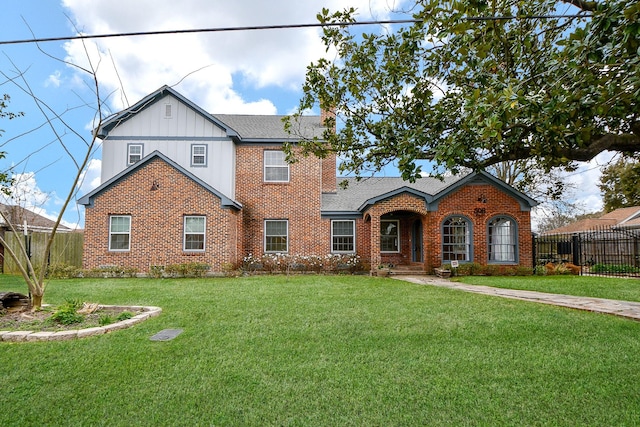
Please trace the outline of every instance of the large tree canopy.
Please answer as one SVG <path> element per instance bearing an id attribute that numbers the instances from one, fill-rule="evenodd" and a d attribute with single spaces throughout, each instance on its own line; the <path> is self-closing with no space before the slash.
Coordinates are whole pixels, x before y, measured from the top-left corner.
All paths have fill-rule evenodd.
<path id="1" fill-rule="evenodd" d="M 418 159 L 432 159 L 437 171 L 456 170 L 463 167 L 479 170 L 500 162 L 529 159 L 544 169 L 571 165 L 576 161 L 588 161 L 604 150 L 628 153 L 640 152 L 640 2 L 624 0 L 596 1 L 508 0 L 419 0 L 412 12 L 415 23 L 381 33 L 363 34 L 346 25 L 325 26 L 323 39 L 328 51 L 337 51 L 335 60 L 320 59 L 308 67 L 300 112 L 316 106 L 336 110 L 338 126 L 337 133 L 326 132 L 325 142 L 307 140 L 301 143 L 305 152 L 322 156 L 332 150 L 342 155 L 341 169 L 358 175 L 366 170 L 377 170 L 394 160 L 405 179 L 416 179 L 421 173 Z M 355 22 L 356 11 L 351 9 L 334 13 L 325 10 L 317 16 L 322 23 Z"/>
<path id="2" fill-rule="evenodd" d="M 640 160 L 623 157 L 616 162 L 611 164 L 602 170 L 599 186 L 603 196 L 604 206 L 604 211 L 609 212 L 619 208 L 626 207 L 640 206 Z"/>

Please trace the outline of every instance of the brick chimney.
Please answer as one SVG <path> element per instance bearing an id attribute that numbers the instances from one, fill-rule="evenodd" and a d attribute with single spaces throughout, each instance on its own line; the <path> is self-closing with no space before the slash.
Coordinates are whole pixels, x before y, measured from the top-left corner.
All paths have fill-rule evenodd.
<path id="1" fill-rule="evenodd" d="M 337 158 L 335 153 L 331 152 L 322 160 L 321 168 L 322 166 L 322 193 L 333 193 L 337 192 L 337 181 L 336 174 L 337 176 L 336 160 Z M 328 118 L 333 118 L 334 120 L 332 128 L 333 132 L 336 133 L 336 126 L 335 119 L 336 115 L 334 109 L 329 109 L 321 108 L 320 118 L 320 122 L 324 127 L 327 119 Z"/>

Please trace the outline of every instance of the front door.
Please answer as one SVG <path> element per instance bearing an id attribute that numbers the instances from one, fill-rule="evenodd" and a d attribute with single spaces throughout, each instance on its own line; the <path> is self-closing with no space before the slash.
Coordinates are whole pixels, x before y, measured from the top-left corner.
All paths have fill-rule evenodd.
<path id="1" fill-rule="evenodd" d="M 418 220 L 414 221 L 412 229 L 412 262 L 423 262 L 423 233 L 422 222 L 419 218 Z"/>

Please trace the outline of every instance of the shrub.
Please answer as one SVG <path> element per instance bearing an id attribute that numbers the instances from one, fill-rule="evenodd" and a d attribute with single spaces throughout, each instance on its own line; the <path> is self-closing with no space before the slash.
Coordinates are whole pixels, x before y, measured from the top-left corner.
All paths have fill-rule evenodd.
<path id="1" fill-rule="evenodd" d="M 630 273 L 640 273 L 640 268 L 631 265 L 625 264 L 605 264 L 599 263 L 591 266 L 590 271 L 592 273 L 621 273 L 625 274 Z"/>
<path id="2" fill-rule="evenodd" d="M 150 265 L 148 275 L 154 278 L 169 277 L 185 277 L 196 278 L 203 277 L 210 269 L 210 265 L 205 263 L 192 262 L 190 263 L 172 264 L 164 266 L 158 265 Z"/>
<path id="3" fill-rule="evenodd" d="M 130 319 L 133 317 L 133 313 L 132 313 L 128 311 L 123 311 L 116 317 L 116 321 L 121 321 L 125 320 Z"/>
<path id="4" fill-rule="evenodd" d="M 482 271 L 481 274 L 483 274 L 487 276 L 494 276 L 499 274 L 500 272 L 500 267 L 496 265 L 486 265 L 482 267 Z"/>
<path id="5" fill-rule="evenodd" d="M 318 272 L 325 271 L 335 273 L 345 272 L 354 273 L 364 270 L 364 266 L 361 261 L 360 256 L 355 254 L 329 254 L 324 256 L 312 255 L 293 255 L 277 253 L 278 254 L 265 254 L 261 256 L 257 256 L 250 254 L 243 258 L 242 266 L 242 270 L 246 272 L 264 271 L 267 272 Z"/>
<path id="6" fill-rule="evenodd" d="M 514 274 L 517 276 L 528 276 L 534 274 L 534 272 L 532 268 L 523 266 L 516 266 L 514 269 Z"/>
<path id="7" fill-rule="evenodd" d="M 114 265 L 105 265 L 100 267 L 89 270 L 82 270 L 80 275 L 77 277 L 104 278 L 132 278 L 137 276 L 138 270 L 132 267 L 125 267 Z"/>
<path id="8" fill-rule="evenodd" d="M 465 276 L 476 275 L 481 273 L 483 269 L 482 265 L 475 263 L 461 263 L 458 267 L 454 269 L 454 275 L 461 276 Z"/>
<path id="9" fill-rule="evenodd" d="M 75 266 L 62 263 L 58 264 L 53 264 L 48 266 L 46 272 L 46 277 L 53 279 L 67 279 L 80 277 L 81 269 Z"/>
<path id="10" fill-rule="evenodd" d="M 100 326 L 105 326 L 114 323 L 114 317 L 108 314 L 101 314 L 99 318 L 99 322 Z"/>
<path id="11" fill-rule="evenodd" d="M 84 320 L 84 316 L 78 313 L 77 310 L 83 306 L 82 302 L 78 300 L 67 300 L 66 303 L 58 307 L 58 308 L 51 317 L 51 320 L 57 323 L 64 325 L 68 325 L 76 323 L 80 323 Z"/>

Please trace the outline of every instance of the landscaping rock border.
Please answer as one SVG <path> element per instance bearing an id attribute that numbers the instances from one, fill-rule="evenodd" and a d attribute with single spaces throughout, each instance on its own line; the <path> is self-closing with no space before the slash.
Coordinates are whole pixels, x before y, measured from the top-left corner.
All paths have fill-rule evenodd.
<path id="1" fill-rule="evenodd" d="M 159 316 L 163 310 L 159 307 L 149 306 L 124 306 L 102 305 L 98 308 L 113 309 L 127 309 L 142 312 L 128 319 L 103 326 L 76 330 L 69 330 L 54 332 L 13 331 L 0 331 L 0 341 L 10 342 L 41 341 L 59 341 L 75 339 L 104 334 L 110 332 L 128 328 L 149 318 Z"/>

